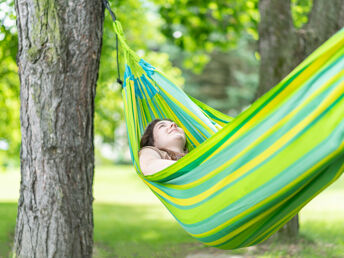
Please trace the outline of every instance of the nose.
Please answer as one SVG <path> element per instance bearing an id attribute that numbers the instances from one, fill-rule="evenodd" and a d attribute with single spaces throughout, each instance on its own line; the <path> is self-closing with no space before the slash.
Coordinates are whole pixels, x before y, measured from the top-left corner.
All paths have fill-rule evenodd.
<path id="1" fill-rule="evenodd" d="M 173 127 L 176 128 L 177 127 L 176 123 L 172 122 L 171 125 L 172 129 Z"/>

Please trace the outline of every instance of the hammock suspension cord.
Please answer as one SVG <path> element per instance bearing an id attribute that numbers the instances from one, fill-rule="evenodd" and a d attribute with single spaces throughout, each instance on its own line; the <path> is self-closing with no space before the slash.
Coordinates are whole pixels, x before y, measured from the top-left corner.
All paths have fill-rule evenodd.
<path id="1" fill-rule="evenodd" d="M 116 48 L 117 70 L 118 76 L 117 81 L 123 88 L 123 81 L 119 78 L 121 77 L 120 74 L 119 56 L 118 45 L 118 37 L 116 33 Z M 116 17 L 114 13 L 111 9 L 108 1 L 107 0 L 103 0 L 103 3 L 104 5 L 108 10 L 109 11 L 113 21 L 114 22 L 116 21 Z"/>

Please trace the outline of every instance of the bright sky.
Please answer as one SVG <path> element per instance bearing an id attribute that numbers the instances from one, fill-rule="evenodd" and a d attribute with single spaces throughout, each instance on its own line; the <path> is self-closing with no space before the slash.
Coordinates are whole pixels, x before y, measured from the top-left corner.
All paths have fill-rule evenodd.
<path id="1" fill-rule="evenodd" d="M 15 33 L 17 29 L 16 28 L 16 22 L 15 17 L 14 19 L 15 13 L 15 12 L 14 8 L 11 8 L 9 4 L 14 1 L 11 0 L 2 0 L 4 1 L 0 3 L 0 23 L 6 27 L 6 29 L 10 29 L 11 33 Z M 4 36 L 1 32 L 0 35 L 0 40 L 2 40 Z M 9 17 L 12 16 L 14 16 L 13 17 Z"/>

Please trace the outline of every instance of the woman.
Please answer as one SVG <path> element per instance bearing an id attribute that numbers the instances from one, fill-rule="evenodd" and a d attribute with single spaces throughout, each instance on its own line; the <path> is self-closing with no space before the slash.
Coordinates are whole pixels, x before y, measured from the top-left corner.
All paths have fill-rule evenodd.
<path id="1" fill-rule="evenodd" d="M 141 170 L 144 175 L 151 175 L 159 171 L 160 171 L 176 162 L 177 160 L 186 155 L 188 151 L 186 147 L 186 137 L 184 132 L 182 128 L 178 127 L 172 120 L 168 119 L 155 119 L 148 125 L 141 139 L 140 144 L 139 159 Z"/>

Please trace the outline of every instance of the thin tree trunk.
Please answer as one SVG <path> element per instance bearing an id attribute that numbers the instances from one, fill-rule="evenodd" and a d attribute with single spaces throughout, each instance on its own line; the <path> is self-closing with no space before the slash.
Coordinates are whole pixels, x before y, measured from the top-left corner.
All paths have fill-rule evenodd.
<path id="1" fill-rule="evenodd" d="M 319 46 L 342 27 L 344 26 L 344 0 L 334 0 L 330 1 L 314 0 L 308 23 L 299 29 L 294 27 L 291 12 L 290 1 L 264 0 L 260 0 L 259 4 L 259 8 L 261 19 L 259 26 L 259 50 L 261 58 L 259 77 L 260 76 L 258 89 L 256 93 L 255 100 L 264 94 L 279 82 L 289 73 L 302 61 Z M 293 219 L 277 232 L 280 236 L 291 238 L 295 237 L 298 233 L 299 225 L 297 214 Z"/>
<path id="2" fill-rule="evenodd" d="M 93 134 L 94 106 L 102 40 L 104 11 L 101 1 L 53 1 L 15 0 L 15 8 L 17 16 L 18 42 L 17 64 L 19 69 L 21 106 L 20 113 L 22 141 L 20 154 L 21 166 L 21 177 L 20 194 L 13 252 L 16 257 L 91 257 L 93 241 L 93 193 L 94 155 Z"/>

